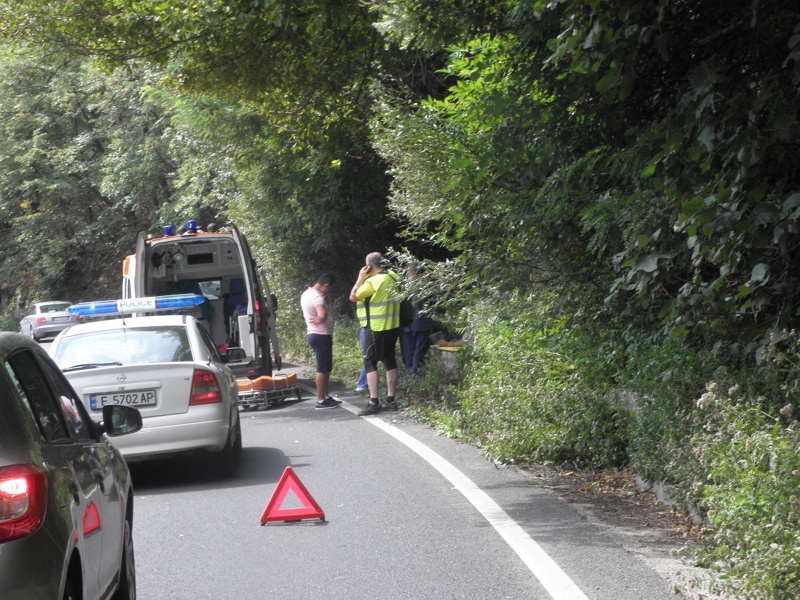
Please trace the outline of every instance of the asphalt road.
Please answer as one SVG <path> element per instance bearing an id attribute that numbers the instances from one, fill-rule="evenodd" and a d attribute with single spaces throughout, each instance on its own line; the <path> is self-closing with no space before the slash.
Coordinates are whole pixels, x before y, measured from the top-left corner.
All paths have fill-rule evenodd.
<path id="1" fill-rule="evenodd" d="M 354 394 L 339 393 L 345 404 L 338 409 L 317 411 L 308 392 L 302 401 L 292 400 L 269 410 L 242 413 L 244 447 L 235 476 L 225 481 L 208 476 L 201 461 L 185 460 L 160 461 L 132 467 L 136 492 L 134 532 L 139 599 L 170 599 L 442 599 L 673 600 L 669 582 L 608 531 L 516 469 L 496 467 L 472 447 L 452 441 L 394 412 L 364 419 L 355 415 L 365 400 Z M 260 524 L 260 518 L 288 465 L 325 513 L 325 520 Z M 301 502 L 290 492 L 282 508 L 299 507 Z"/>

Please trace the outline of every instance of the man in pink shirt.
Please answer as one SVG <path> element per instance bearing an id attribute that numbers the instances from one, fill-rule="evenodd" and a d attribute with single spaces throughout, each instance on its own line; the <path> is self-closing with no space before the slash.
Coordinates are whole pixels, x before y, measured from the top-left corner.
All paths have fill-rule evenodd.
<path id="1" fill-rule="evenodd" d="M 325 274 L 320 276 L 315 284 L 304 292 L 301 297 L 301 305 L 307 328 L 307 338 L 310 346 L 314 352 L 316 361 L 316 386 L 318 399 L 316 405 L 316 409 L 338 408 L 340 402 L 329 396 L 328 389 L 333 357 L 332 338 L 334 324 L 333 317 L 326 304 L 326 298 L 335 281 L 332 275 Z"/>

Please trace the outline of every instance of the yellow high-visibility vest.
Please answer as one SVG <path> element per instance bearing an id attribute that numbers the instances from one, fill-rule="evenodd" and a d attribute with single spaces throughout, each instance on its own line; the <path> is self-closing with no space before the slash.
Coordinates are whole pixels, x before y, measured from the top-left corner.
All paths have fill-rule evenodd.
<path id="1" fill-rule="evenodd" d="M 367 313 L 369 316 L 369 326 L 372 331 L 383 331 L 400 327 L 399 313 L 399 292 L 396 275 L 390 272 L 381 272 L 366 279 L 358 289 L 355 294 L 359 301 L 356 308 L 357 316 L 362 327 L 367 326 Z"/>

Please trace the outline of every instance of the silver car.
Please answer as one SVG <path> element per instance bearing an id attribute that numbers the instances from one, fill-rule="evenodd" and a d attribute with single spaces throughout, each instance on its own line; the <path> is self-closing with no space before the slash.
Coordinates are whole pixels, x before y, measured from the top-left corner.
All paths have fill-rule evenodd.
<path id="1" fill-rule="evenodd" d="M 137 410 L 120 406 L 107 407 L 102 414 L 102 423 L 94 422 L 61 372 L 39 345 L 16 333 L 0 333 L 0 596 L 3 600 L 62 599 L 103 599 L 127 600 L 135 597 L 135 571 L 132 535 L 133 515 L 133 494 L 129 472 L 125 461 L 107 437 L 135 432 L 142 424 Z"/>
<path id="2" fill-rule="evenodd" d="M 64 301 L 35 302 L 32 313 L 24 317 L 20 322 L 19 332 L 37 341 L 45 337 L 55 336 L 63 330 L 75 324 L 80 322 L 80 317 L 72 314 L 67 310 L 72 304 Z"/>
<path id="3" fill-rule="evenodd" d="M 104 406 L 123 405 L 138 407 L 145 425 L 142 430 L 119 441 L 118 447 L 129 463 L 150 458 L 197 452 L 204 454 L 215 474 L 227 476 L 233 473 L 235 456 L 243 448 L 238 408 L 238 389 L 234 375 L 226 365 L 202 321 L 186 314 L 131 317 L 81 323 L 63 332 L 52 343 L 49 352 L 91 412 L 98 415 Z"/>

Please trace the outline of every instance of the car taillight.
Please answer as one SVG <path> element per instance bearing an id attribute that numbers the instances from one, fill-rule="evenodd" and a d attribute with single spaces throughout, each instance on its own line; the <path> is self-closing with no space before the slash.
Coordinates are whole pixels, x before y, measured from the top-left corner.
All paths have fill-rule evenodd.
<path id="1" fill-rule="evenodd" d="M 46 322 L 46 318 L 42 316 L 41 316 L 37 318 L 37 323 L 44 323 Z"/>
<path id="2" fill-rule="evenodd" d="M 222 396 L 220 386 L 216 377 L 212 372 L 196 369 L 193 376 L 192 390 L 189 405 L 192 406 L 216 403 L 222 401 Z"/>
<path id="3" fill-rule="evenodd" d="M 0 543 L 6 542 L 26 536 L 36 532 L 44 521 L 47 502 L 47 480 L 46 473 L 41 469 L 32 465 L 16 465 L 0 468 Z"/>

